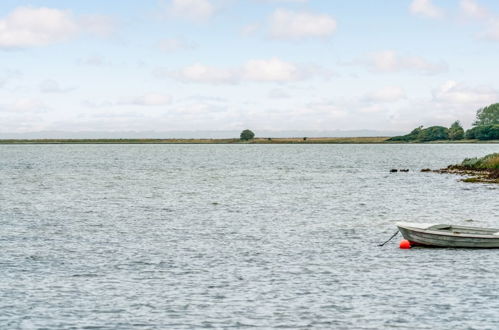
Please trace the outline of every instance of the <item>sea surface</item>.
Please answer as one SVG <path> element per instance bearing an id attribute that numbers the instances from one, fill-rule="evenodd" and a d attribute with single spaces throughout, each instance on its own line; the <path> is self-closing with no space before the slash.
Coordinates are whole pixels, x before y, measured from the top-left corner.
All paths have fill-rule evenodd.
<path id="1" fill-rule="evenodd" d="M 499 185 L 461 183 L 458 176 L 419 172 L 423 168 L 441 168 L 464 159 L 499 151 L 499 145 L 444 145 L 0 145 L 0 329 L 196 329 L 200 328 L 399 329 L 499 329 L 499 250 L 415 248 L 399 250 L 400 235 L 383 247 L 377 246 L 396 232 L 395 221 L 432 222 L 499 227 Z M 391 168 L 408 168 L 408 173 L 388 173 Z"/>

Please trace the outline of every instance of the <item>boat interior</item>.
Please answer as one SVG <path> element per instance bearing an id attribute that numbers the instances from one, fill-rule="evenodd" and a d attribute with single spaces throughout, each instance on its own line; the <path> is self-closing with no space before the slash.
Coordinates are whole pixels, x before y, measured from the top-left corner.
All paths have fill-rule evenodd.
<path id="1" fill-rule="evenodd" d="M 499 229 L 486 228 L 482 228 L 462 226 L 449 225 L 443 224 L 438 224 L 440 225 L 435 225 L 427 228 L 427 230 L 434 230 L 456 234 L 461 234 L 482 235 L 492 235 L 499 236 Z"/>

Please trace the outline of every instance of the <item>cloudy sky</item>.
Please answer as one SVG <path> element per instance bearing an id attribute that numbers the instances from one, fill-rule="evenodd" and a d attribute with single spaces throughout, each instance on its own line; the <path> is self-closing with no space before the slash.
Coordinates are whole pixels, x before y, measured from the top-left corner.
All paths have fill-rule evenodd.
<path id="1" fill-rule="evenodd" d="M 467 128 L 471 123 L 476 109 L 499 100 L 499 0 L 388 0 L 382 1 L 346 0 L 87 0 L 83 1 L 41 0 L 1 0 L 0 5 L 0 132 L 26 132 L 52 130 L 77 131 L 112 131 L 235 130 L 246 128 L 257 130 L 348 130 L 369 129 L 402 131 L 421 125 L 449 125 L 459 118 Z"/>

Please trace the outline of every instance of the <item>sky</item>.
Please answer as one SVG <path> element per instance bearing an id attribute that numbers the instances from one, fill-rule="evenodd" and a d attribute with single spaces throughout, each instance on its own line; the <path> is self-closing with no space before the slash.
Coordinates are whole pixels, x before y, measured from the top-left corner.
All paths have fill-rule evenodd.
<path id="1" fill-rule="evenodd" d="M 270 131 L 304 130 L 309 131 L 360 130 L 406 131 L 418 126 L 449 125 L 459 119 L 466 129 L 472 124 L 477 109 L 499 101 L 499 0 L 393 0 L 375 1 L 353 0 L 90 0 L 83 1 L 41 0 L 1 0 L 0 5 L 0 133 L 17 133 L 47 131 L 158 131 L 207 131 L 252 129 Z"/>

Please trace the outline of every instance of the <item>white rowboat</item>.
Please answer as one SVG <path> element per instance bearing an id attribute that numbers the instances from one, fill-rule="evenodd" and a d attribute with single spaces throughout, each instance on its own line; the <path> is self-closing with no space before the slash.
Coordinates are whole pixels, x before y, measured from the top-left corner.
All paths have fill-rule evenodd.
<path id="1" fill-rule="evenodd" d="M 413 223 L 399 222 L 396 225 L 404 238 L 409 241 L 412 245 L 418 245 L 440 247 L 473 248 L 499 248 L 499 229 L 473 227 L 443 224 Z"/>

